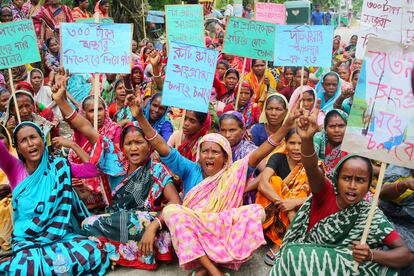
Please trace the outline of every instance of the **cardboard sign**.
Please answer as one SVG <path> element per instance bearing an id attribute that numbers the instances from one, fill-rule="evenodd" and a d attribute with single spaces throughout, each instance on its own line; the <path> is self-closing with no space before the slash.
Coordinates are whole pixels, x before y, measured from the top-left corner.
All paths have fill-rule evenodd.
<path id="1" fill-rule="evenodd" d="M 280 66 L 314 66 L 331 67 L 333 36 L 334 32 L 333 26 L 305 25 L 301 25 L 297 26 L 293 25 L 276 25 L 275 53 L 274 64 Z"/>
<path id="2" fill-rule="evenodd" d="M 172 106 L 189 110 L 192 110 L 206 113 L 208 110 L 218 55 L 218 51 L 196 46 L 174 42 L 170 42 L 170 46 L 169 59 L 167 64 L 166 73 L 163 90 L 162 104 L 168 106 Z"/>
<path id="3" fill-rule="evenodd" d="M 201 47 L 205 47 L 204 34 L 203 5 L 166 5 L 165 8 L 166 19 L 167 37 L 168 42 L 174 41 L 176 42 L 185 43 Z"/>
<path id="4" fill-rule="evenodd" d="M 0 69 L 10 68 L 22 65 L 40 61 L 40 57 L 36 37 L 32 20 L 26 20 L 20 21 L 0 24 Z"/>
<path id="5" fill-rule="evenodd" d="M 75 23 L 62 23 L 61 28 L 62 49 L 61 54 L 61 60 L 64 67 L 72 73 L 130 73 L 131 63 L 131 54 L 132 24 L 97 24 Z"/>
<path id="6" fill-rule="evenodd" d="M 228 54 L 257 59 L 270 61 L 273 60 L 274 50 L 274 43 L 275 25 L 270 23 L 250 20 L 242 18 L 230 17 L 227 25 L 225 38 L 223 52 Z"/>
<path id="7" fill-rule="evenodd" d="M 255 18 L 257 21 L 261 21 L 275 24 L 279 24 L 283 25 L 286 24 L 286 9 L 284 4 L 268 3 L 259 2 L 255 2 Z"/>
<path id="8" fill-rule="evenodd" d="M 76 23 L 95 23 L 95 19 L 93 18 L 81 18 L 76 20 Z M 99 18 L 99 23 L 114 23 L 114 22 L 113 18 Z"/>
<path id="9" fill-rule="evenodd" d="M 414 51 L 414 45 L 404 49 L 399 43 L 372 38 L 368 43 L 364 62 L 356 89 L 345 135 L 342 145 L 342 150 L 384 162 L 414 169 L 414 111 L 414 97 L 411 85 L 411 73 L 413 69 Z"/>
<path id="10" fill-rule="evenodd" d="M 402 32 L 403 30 L 403 42 L 406 43 L 413 43 L 414 41 L 414 0 L 404 0 L 403 21 Z"/>

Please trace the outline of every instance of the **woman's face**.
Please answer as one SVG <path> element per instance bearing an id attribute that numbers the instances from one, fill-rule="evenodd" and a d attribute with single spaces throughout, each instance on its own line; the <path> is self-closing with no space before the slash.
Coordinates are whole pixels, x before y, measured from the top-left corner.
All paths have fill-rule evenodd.
<path id="1" fill-rule="evenodd" d="M 338 69 L 338 73 L 341 79 L 347 81 L 349 81 L 350 75 L 349 68 L 345 67 L 346 66 L 342 66 Z"/>
<path id="2" fill-rule="evenodd" d="M 0 141 L 2 141 L 6 147 L 7 148 L 11 147 L 10 146 L 9 141 L 7 136 L 1 132 L 0 133 Z"/>
<path id="3" fill-rule="evenodd" d="M 298 87 L 300 86 L 301 82 L 301 70 L 297 70 L 295 76 L 294 75 L 295 79 L 295 82 Z M 307 71 L 304 71 L 303 84 L 305 85 L 307 84 L 309 79 L 309 75 Z"/>
<path id="4" fill-rule="evenodd" d="M 338 202 L 341 208 L 345 208 L 355 204 L 361 201 L 365 196 L 368 191 L 370 177 L 368 168 L 366 162 L 358 158 L 352 158 L 345 161 L 339 173 L 338 180 Z"/>
<path id="5" fill-rule="evenodd" d="M 8 22 L 12 22 L 13 18 L 11 9 L 9 8 L 2 8 L 1 11 L 0 17 L 0 21 L 4 23 Z"/>
<path id="6" fill-rule="evenodd" d="M 346 123 L 342 118 L 342 117 L 336 114 L 329 118 L 326 127 L 326 131 L 328 138 L 329 142 L 335 146 L 340 145 L 342 142 L 345 132 L 346 127 Z"/>
<path id="7" fill-rule="evenodd" d="M 330 75 L 326 76 L 323 82 L 323 85 L 322 85 L 325 91 L 325 95 L 329 98 L 330 98 L 335 95 L 336 92 L 338 88 L 338 78 L 334 75 Z"/>
<path id="8" fill-rule="evenodd" d="M 39 71 L 35 70 L 31 73 L 30 77 L 30 81 L 34 90 L 39 90 L 42 84 L 43 79 L 42 75 Z"/>
<path id="9" fill-rule="evenodd" d="M 143 80 L 143 76 L 140 70 L 138 69 L 136 69 L 133 71 L 132 78 L 133 83 L 137 84 L 141 84 L 142 80 Z M 134 89 L 136 88 L 134 87 L 133 87 Z"/>
<path id="10" fill-rule="evenodd" d="M 165 114 L 167 107 L 161 105 L 161 97 L 157 97 L 153 99 L 150 106 L 150 120 L 153 122 L 157 121 Z"/>
<path id="11" fill-rule="evenodd" d="M 138 45 L 136 41 L 134 39 L 131 44 L 132 52 L 135 53 L 137 52 Z"/>
<path id="12" fill-rule="evenodd" d="M 50 42 L 49 47 L 50 52 L 53 53 L 58 53 L 59 51 L 59 46 L 56 39 L 52 39 Z"/>
<path id="13" fill-rule="evenodd" d="M 28 96 L 24 95 L 22 96 L 18 96 L 17 99 L 17 103 L 19 110 L 21 121 L 32 121 L 32 115 L 34 111 L 34 104 L 33 102 Z M 12 108 L 11 112 L 14 116 L 16 114 L 15 111 L 15 106 L 16 105 L 12 104 Z"/>
<path id="14" fill-rule="evenodd" d="M 132 165 L 137 166 L 144 162 L 148 155 L 150 148 L 149 144 L 144 138 L 140 132 L 134 129 L 125 135 L 123 146 L 123 150 L 128 161 Z"/>
<path id="15" fill-rule="evenodd" d="M 8 92 L 4 92 L 0 94 L 0 112 L 5 112 L 7 109 L 7 104 L 10 97 L 10 93 Z"/>
<path id="16" fill-rule="evenodd" d="M 183 133 L 187 136 L 191 136 L 197 133 L 198 131 L 201 127 L 201 125 L 198 120 L 194 112 L 192 111 L 187 111 L 186 114 L 183 127 Z"/>
<path id="17" fill-rule="evenodd" d="M 115 90 L 115 96 L 118 101 L 120 101 L 124 102 L 126 97 L 126 92 L 125 87 L 123 82 L 120 82 L 117 86 Z"/>
<path id="18" fill-rule="evenodd" d="M 44 150 L 44 143 L 42 138 L 36 130 L 32 127 L 28 126 L 25 126 L 18 130 L 17 137 L 17 150 L 22 156 L 26 162 L 35 163 L 39 163 L 42 157 Z"/>
<path id="19" fill-rule="evenodd" d="M 225 84 L 228 90 L 230 90 L 234 89 L 237 84 L 238 80 L 237 75 L 234 73 L 229 73 L 225 78 Z"/>
<path id="20" fill-rule="evenodd" d="M 282 104 L 277 100 L 273 99 L 266 106 L 265 114 L 269 125 L 275 125 L 275 126 L 279 124 L 283 121 L 283 119 L 286 114 L 286 110 Z"/>
<path id="21" fill-rule="evenodd" d="M 302 95 L 302 101 L 303 107 L 305 110 L 309 110 L 309 111 L 313 109 L 315 103 L 315 99 L 313 94 L 309 92 L 303 92 Z"/>
<path id="22" fill-rule="evenodd" d="M 356 88 L 359 78 L 360 73 L 354 73 L 353 77 L 351 81 L 352 83 L 352 87 L 355 88 Z"/>
<path id="23" fill-rule="evenodd" d="M 252 94 L 248 88 L 242 87 L 240 91 L 239 100 L 239 106 L 241 107 L 245 106 L 249 103 L 250 99 L 252 96 Z"/>
<path id="24" fill-rule="evenodd" d="M 23 0 L 13 0 L 13 4 L 18 8 L 21 9 L 24 3 Z"/>
<path id="25" fill-rule="evenodd" d="M 350 40 L 350 44 L 352 45 L 356 45 L 357 43 L 357 41 L 358 37 L 356 36 L 352 36 Z"/>
<path id="26" fill-rule="evenodd" d="M 362 66 L 362 60 L 360 59 L 355 59 L 354 64 L 354 70 L 360 70 Z"/>
<path id="27" fill-rule="evenodd" d="M 151 52 L 154 48 L 154 46 L 152 42 L 148 42 L 146 45 L 146 46 Z"/>
<path id="28" fill-rule="evenodd" d="M 297 162 L 300 162 L 301 160 L 301 139 L 299 135 L 295 133 L 287 140 L 286 144 L 286 148 L 288 153 L 288 157 Z"/>
<path id="29" fill-rule="evenodd" d="M 218 64 L 216 68 L 216 70 L 220 78 L 222 78 L 227 69 L 226 69 L 225 65 L 221 64 Z"/>
<path id="30" fill-rule="evenodd" d="M 220 145 L 216 143 L 212 142 L 202 142 L 200 149 L 200 156 L 199 163 L 201 166 L 203 173 L 205 177 L 213 176 L 217 173 L 224 167 L 226 160 L 226 156 Z"/>
<path id="31" fill-rule="evenodd" d="M 232 147 L 236 145 L 242 140 L 244 132 L 244 129 L 240 127 L 239 123 L 234 119 L 230 118 L 225 118 L 227 119 L 222 120 L 220 126 L 220 134 L 226 138 L 229 142 Z"/>
<path id="32" fill-rule="evenodd" d="M 103 14 L 104 14 L 108 13 L 109 5 L 109 3 L 106 3 L 100 7 L 101 10 Z"/>
<path id="33" fill-rule="evenodd" d="M 290 82 L 293 78 L 293 72 L 291 68 L 288 68 L 284 73 L 284 77 L 286 80 L 286 81 Z"/>
<path id="34" fill-rule="evenodd" d="M 87 0 L 83 1 L 79 4 L 79 6 L 82 10 L 86 10 L 87 9 L 89 5 L 89 1 Z"/>
<path id="35" fill-rule="evenodd" d="M 335 50 L 339 49 L 339 40 L 335 39 L 333 42 L 333 49 Z"/>
<path id="36" fill-rule="evenodd" d="M 255 64 L 253 66 L 253 68 L 252 68 L 255 75 L 260 77 L 264 75 L 265 69 L 266 66 L 265 61 L 259 60 L 257 60 Z"/>
<path id="37" fill-rule="evenodd" d="M 94 123 L 94 103 L 92 102 L 88 104 L 87 105 L 84 111 L 85 111 L 85 116 L 88 121 L 93 125 Z M 105 118 L 105 109 L 101 102 L 99 102 L 98 109 L 98 128 L 100 128 L 103 126 Z"/>

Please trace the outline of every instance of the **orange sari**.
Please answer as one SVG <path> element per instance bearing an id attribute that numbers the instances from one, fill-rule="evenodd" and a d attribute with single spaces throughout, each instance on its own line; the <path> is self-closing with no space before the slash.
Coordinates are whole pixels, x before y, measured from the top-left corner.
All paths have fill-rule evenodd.
<path id="1" fill-rule="evenodd" d="M 280 246 L 282 243 L 283 238 L 290 224 L 288 217 L 286 212 L 280 210 L 279 207 L 269 200 L 262 194 L 258 191 L 256 198 L 256 202 L 265 208 L 266 218 L 263 227 L 265 235 L 275 243 Z M 310 190 L 306 173 L 303 166 L 300 162 L 283 181 L 279 176 L 271 176 L 271 184 L 276 192 L 282 199 L 303 198 L 307 198 L 309 194 Z"/>

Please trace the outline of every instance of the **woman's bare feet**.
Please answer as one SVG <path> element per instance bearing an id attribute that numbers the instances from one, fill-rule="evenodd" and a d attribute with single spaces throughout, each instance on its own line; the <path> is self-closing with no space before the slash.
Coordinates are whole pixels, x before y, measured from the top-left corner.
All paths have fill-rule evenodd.
<path id="1" fill-rule="evenodd" d="M 190 276 L 209 276 L 209 274 L 207 270 L 203 267 L 195 271 L 195 273 L 193 272 L 188 275 Z"/>

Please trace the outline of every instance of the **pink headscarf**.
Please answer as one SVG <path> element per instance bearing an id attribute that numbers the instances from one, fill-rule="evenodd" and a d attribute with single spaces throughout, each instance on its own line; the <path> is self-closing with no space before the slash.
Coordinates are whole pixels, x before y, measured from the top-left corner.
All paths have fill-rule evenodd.
<path id="1" fill-rule="evenodd" d="M 307 92 L 311 91 L 313 93 L 315 101 L 314 103 L 314 107 L 312 108 L 315 108 L 317 103 L 317 94 L 315 90 L 315 89 L 310 86 L 306 85 L 304 85 L 301 89 L 300 85 L 297 89 L 295 89 L 291 97 L 288 106 L 289 104 L 289 109 L 292 110 L 292 109 L 295 105 L 299 99 L 301 95 L 301 90 L 303 94 L 303 92 Z M 318 115 L 318 126 L 319 126 L 323 125 L 325 116 L 325 113 L 322 111 L 320 111 Z"/>

